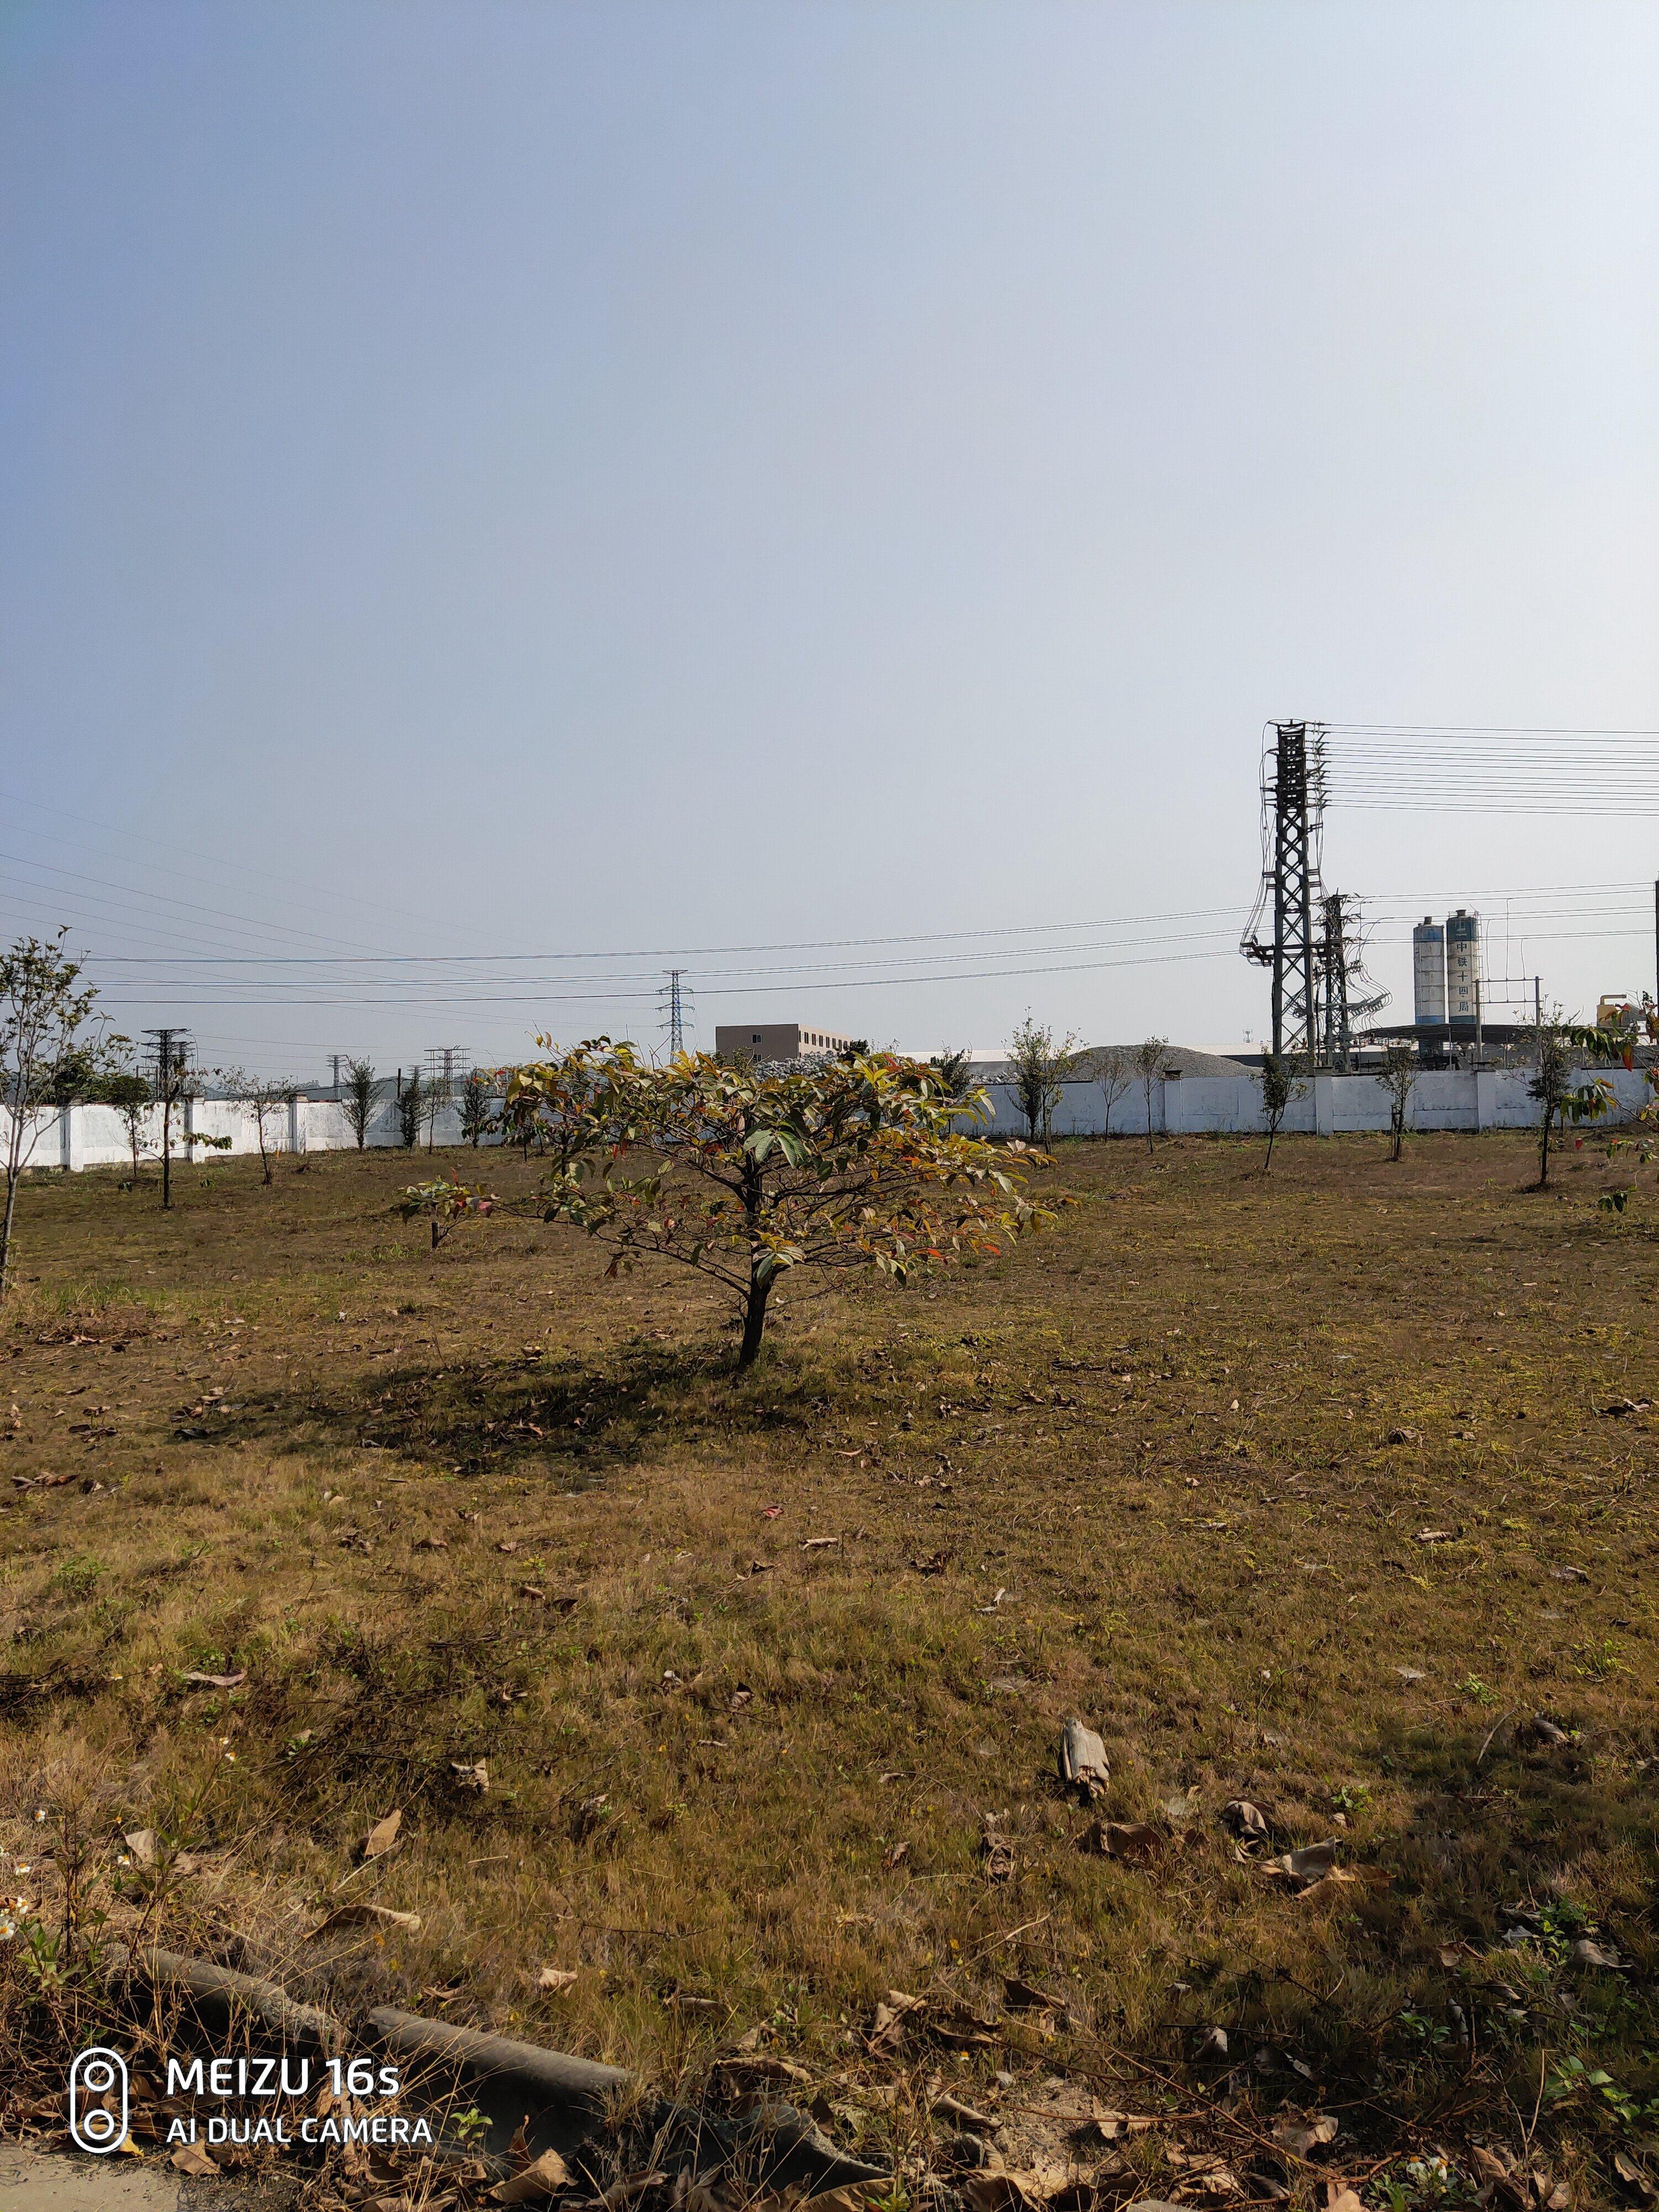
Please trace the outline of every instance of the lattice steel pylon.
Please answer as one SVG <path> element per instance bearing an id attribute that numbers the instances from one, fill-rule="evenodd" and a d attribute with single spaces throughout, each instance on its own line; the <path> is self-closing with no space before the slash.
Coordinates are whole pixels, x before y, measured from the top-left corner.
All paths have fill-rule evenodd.
<path id="1" fill-rule="evenodd" d="M 684 1030 L 689 1020 L 696 1019 L 691 1004 L 692 990 L 684 981 L 687 971 L 680 969 L 666 970 L 667 980 L 659 994 L 665 1017 L 663 1025 L 668 1031 L 671 1058 L 678 1058 L 684 1050 Z"/>
<path id="2" fill-rule="evenodd" d="M 1320 994 L 1322 1034 L 1322 1066 L 1337 1072 L 1349 1073 L 1354 1052 L 1356 1024 L 1375 1016 L 1388 1003 L 1390 994 L 1365 973 L 1358 899 L 1349 893 L 1326 893 L 1321 900 Z"/>
<path id="3" fill-rule="evenodd" d="M 1323 726 L 1303 722 L 1272 723 L 1273 744 L 1264 747 L 1261 779 L 1263 806 L 1263 866 L 1261 889 L 1240 944 L 1245 957 L 1270 969 L 1272 975 L 1271 1048 L 1274 1054 L 1311 1066 L 1319 1054 L 1319 936 L 1316 931 L 1314 906 L 1322 899 L 1320 883 L 1325 789 Z M 1271 908 L 1272 938 L 1264 940 L 1261 926 Z"/>

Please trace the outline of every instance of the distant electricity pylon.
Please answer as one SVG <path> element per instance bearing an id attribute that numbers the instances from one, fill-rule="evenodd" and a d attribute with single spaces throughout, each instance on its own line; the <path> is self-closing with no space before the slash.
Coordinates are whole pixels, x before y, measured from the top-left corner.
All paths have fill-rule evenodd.
<path id="1" fill-rule="evenodd" d="M 1321 879 L 1326 781 L 1324 726 L 1316 723 L 1273 723 L 1272 751 L 1264 754 L 1261 781 L 1263 861 L 1261 887 L 1239 948 L 1248 958 L 1271 969 L 1271 1050 L 1307 1067 L 1347 1069 L 1352 1058 L 1355 1022 L 1379 1012 L 1389 998 L 1364 971 L 1358 902 L 1351 895 L 1325 892 Z M 1271 936 L 1263 929 L 1271 909 Z"/>
<path id="2" fill-rule="evenodd" d="M 1358 899 L 1352 895 L 1334 891 L 1322 896 L 1319 945 L 1322 1021 L 1322 1066 L 1338 1072 L 1349 1072 L 1354 1049 L 1356 1024 L 1374 1016 L 1387 1004 L 1389 994 L 1365 974 Z"/>
<path id="3" fill-rule="evenodd" d="M 1261 782 L 1263 805 L 1263 871 L 1257 901 L 1240 944 L 1245 957 L 1272 969 L 1271 1051 L 1313 1064 L 1318 1049 L 1316 941 L 1313 909 L 1319 886 L 1324 794 L 1323 732 L 1322 726 L 1288 721 L 1272 725 L 1275 738 L 1270 757 L 1264 756 Z M 1261 928 L 1271 903 L 1273 934 L 1264 941 Z"/>
<path id="4" fill-rule="evenodd" d="M 659 996 L 665 1012 L 663 1025 L 668 1032 L 671 1057 L 678 1057 L 684 1049 L 684 1031 L 689 1022 L 695 1020 L 695 1009 L 690 1004 L 692 991 L 684 980 L 688 971 L 679 969 L 666 970 L 667 979 Z"/>

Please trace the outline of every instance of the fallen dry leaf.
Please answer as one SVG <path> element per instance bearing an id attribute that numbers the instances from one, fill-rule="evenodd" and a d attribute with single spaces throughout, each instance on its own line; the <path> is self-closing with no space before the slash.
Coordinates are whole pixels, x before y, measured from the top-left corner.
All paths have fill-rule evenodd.
<path id="1" fill-rule="evenodd" d="M 401 1808 L 395 1808 L 371 1827 L 364 1844 L 363 1856 L 366 1860 L 379 1856 L 390 1850 L 398 1838 L 403 1818 Z"/>
<path id="2" fill-rule="evenodd" d="M 1581 1938 L 1573 1942 L 1569 1948 L 1568 1959 L 1573 1964 L 1617 1972 L 1623 1971 L 1624 1962 L 1616 1952 L 1588 1938 Z"/>
<path id="3" fill-rule="evenodd" d="M 903 2035 L 908 2018 L 925 2006 L 926 2000 L 890 1988 L 876 2007 L 870 2044 L 872 2051 L 880 2048 L 896 2048 Z"/>
<path id="4" fill-rule="evenodd" d="M 1421 1544 L 1430 1544 L 1455 1540 L 1455 1532 L 1449 1529 L 1435 1528 L 1426 1528 L 1417 1532 L 1414 1540 Z"/>
<path id="5" fill-rule="evenodd" d="M 1324 2212 L 1364 2212 L 1363 2201 L 1355 2191 L 1345 2182 L 1334 2181 L 1327 2184 Z"/>
<path id="6" fill-rule="evenodd" d="M 451 1767 L 458 1786 L 464 1790 L 483 1795 L 488 1792 L 489 1786 L 487 1762 L 483 1759 L 475 1762 L 451 1761 Z"/>
<path id="7" fill-rule="evenodd" d="M 1167 1840 L 1163 1832 L 1150 1824 L 1096 1821 L 1079 1841 L 1083 1850 L 1127 1863 L 1143 1863 L 1157 1856 L 1164 1847 Z"/>
<path id="8" fill-rule="evenodd" d="M 227 1692 L 240 1686 L 246 1680 L 246 1669 L 228 1674 L 215 1674 L 193 1671 L 185 1674 L 182 1679 L 185 1686 L 210 1686 Z"/>
<path id="9" fill-rule="evenodd" d="M 449 1547 L 447 1540 L 435 1535 L 428 1534 L 417 1539 L 413 1548 L 435 1552 L 447 1551 Z"/>
<path id="10" fill-rule="evenodd" d="M 1263 1866 L 1262 1871 L 1267 1878 L 1304 1887 L 1311 1885 L 1329 1875 L 1334 1870 L 1337 1840 L 1334 1838 L 1283 1854 Z"/>
<path id="11" fill-rule="evenodd" d="M 807 2068 L 775 2056 L 750 2052 L 718 2061 L 714 2070 L 735 2085 L 753 2087 L 765 2082 L 797 2085 L 810 2082 L 812 2077 Z"/>
<path id="12" fill-rule="evenodd" d="M 899 1866 L 908 1856 L 909 1846 L 907 1841 L 901 1839 L 891 1845 L 884 1856 L 883 1867 L 890 1870 Z"/>
<path id="13" fill-rule="evenodd" d="M 495 2185 L 488 2193 L 489 2202 L 503 2204 L 531 2203 L 544 2199 L 571 2185 L 569 2171 L 557 2152 L 550 2149 L 517 2172 Z"/>
<path id="14" fill-rule="evenodd" d="M 577 1982 L 579 1976 L 576 1970 L 562 1969 L 550 1965 L 541 1968 L 536 1978 L 535 1986 L 542 1990 L 557 1992 L 569 1988 Z"/>
<path id="15" fill-rule="evenodd" d="M 1304 2120 L 1291 2115 L 1285 2115 L 1274 2124 L 1272 2132 L 1274 2142 L 1282 2148 L 1299 2158 L 1305 2158 L 1314 2150 L 1322 2148 L 1334 2141 L 1339 2131 L 1340 2124 L 1334 2115 L 1316 2113 Z"/>
<path id="16" fill-rule="evenodd" d="M 220 2170 L 216 2161 L 198 2144 L 185 2143 L 175 2148 L 171 2155 L 170 2162 L 175 2169 L 189 2175 L 203 2176 L 217 2175 Z"/>
<path id="17" fill-rule="evenodd" d="M 152 1867 L 155 1862 L 155 1837 L 153 1829 L 146 1828 L 125 1834 L 123 1840 L 134 1860 L 140 1867 Z"/>
<path id="18" fill-rule="evenodd" d="M 1615 2150 L 1611 2161 L 1616 2177 L 1630 2192 L 1645 2202 L 1651 2203 L 1656 2196 L 1655 2185 L 1643 2170 L 1622 2151 Z"/>
<path id="19" fill-rule="evenodd" d="M 306 1939 L 309 1942 L 343 1929 L 359 1926 L 376 1926 L 397 1929 L 411 1933 L 418 1932 L 422 1923 L 419 1914 L 400 1911 L 375 1904 L 360 1902 L 345 1904 L 333 1910 Z"/>
<path id="20" fill-rule="evenodd" d="M 1223 1806 L 1220 1817 L 1224 1826 L 1248 1849 L 1267 1840 L 1269 1832 L 1267 1820 L 1261 1809 L 1251 1802 L 1235 1798 Z"/>

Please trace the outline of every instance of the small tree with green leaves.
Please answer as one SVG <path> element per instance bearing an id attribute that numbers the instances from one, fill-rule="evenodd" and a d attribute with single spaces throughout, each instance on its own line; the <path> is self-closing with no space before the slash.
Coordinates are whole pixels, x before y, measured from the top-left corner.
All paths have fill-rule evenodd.
<path id="1" fill-rule="evenodd" d="M 270 1187 L 275 1179 L 272 1158 L 283 1121 L 297 1101 L 297 1086 L 291 1081 L 258 1077 L 240 1067 L 221 1071 L 221 1079 L 226 1091 L 250 1110 L 253 1117 L 264 1186 Z"/>
<path id="2" fill-rule="evenodd" d="M 948 1097 L 934 1069 L 885 1054 L 764 1074 L 696 1054 L 654 1067 L 623 1044 L 576 1070 L 583 1133 L 541 1194 L 543 1218 L 570 1219 L 610 1249 L 611 1276 L 644 1258 L 670 1260 L 714 1279 L 733 1294 L 741 1315 L 739 1372 L 758 1356 L 771 1297 L 782 1282 L 816 1273 L 829 1282 L 863 1270 L 902 1283 L 917 1269 L 986 1251 L 1048 1220 L 1024 1196 L 1023 1146 L 1006 1149 L 954 1130 L 963 1111 L 988 1112 L 982 1091 L 964 1100 Z M 494 1194 L 455 1184 L 418 1187 L 405 1194 L 404 1212 L 439 1218 L 506 1209 Z M 623 1173 L 631 1156 L 651 1162 L 643 1174 Z"/>
<path id="3" fill-rule="evenodd" d="M 1070 1034 L 1057 1046 L 1051 1029 L 1036 1024 L 1029 1013 L 1014 1031 L 1007 1050 L 1017 1107 L 1026 1124 L 1029 1141 L 1046 1150 L 1051 1141 L 1054 1110 L 1063 1101 L 1065 1083 L 1075 1074 L 1081 1057 L 1076 1048 L 1078 1039 Z"/>
<path id="4" fill-rule="evenodd" d="M 420 1070 L 417 1066 L 411 1069 L 408 1081 L 400 1091 L 398 1102 L 398 1115 L 400 1140 L 404 1149 L 413 1149 L 417 1146 L 427 1112 L 426 1097 Z"/>
<path id="5" fill-rule="evenodd" d="M 972 1084 L 972 1049 L 946 1048 L 931 1059 L 929 1064 L 938 1073 L 947 1096 L 955 1097 L 966 1096 Z"/>
<path id="6" fill-rule="evenodd" d="M 1170 1048 L 1167 1039 L 1152 1036 L 1134 1048 L 1131 1057 L 1133 1070 L 1141 1085 L 1146 1115 L 1146 1137 L 1149 1153 L 1154 1149 L 1153 1084 L 1162 1077 Z"/>
<path id="7" fill-rule="evenodd" d="M 354 1136 L 357 1149 L 364 1149 L 376 1102 L 376 1075 L 373 1065 L 365 1060 L 348 1059 L 345 1064 L 346 1079 L 341 1101 L 348 1125 Z"/>
<path id="8" fill-rule="evenodd" d="M 459 1117 L 463 1138 L 477 1149 L 483 1136 L 495 1126 L 494 1107 L 495 1079 L 488 1072 L 475 1068 L 468 1073 L 459 1092 Z"/>
<path id="9" fill-rule="evenodd" d="M 1299 1088 L 1290 1062 L 1284 1055 L 1270 1052 L 1264 1053 L 1258 1077 L 1267 1134 L 1267 1145 L 1262 1173 L 1269 1172 L 1275 1140 L 1285 1115 Z"/>
<path id="10" fill-rule="evenodd" d="M 1408 1122 L 1409 1103 L 1419 1071 L 1415 1053 L 1408 1044 L 1395 1041 L 1385 1048 L 1376 1078 L 1389 1099 L 1391 1143 L 1390 1159 L 1397 1162 L 1401 1158 Z"/>
<path id="11" fill-rule="evenodd" d="M 1572 1081 L 1580 1063 L 1607 1063 L 1622 1059 L 1624 1039 L 1616 1030 L 1553 1020 L 1534 1025 L 1527 1038 L 1536 1072 L 1528 1086 L 1529 1095 L 1540 1107 L 1539 1190 L 1549 1188 L 1553 1130 L 1602 1118 L 1615 1100 L 1611 1085 L 1602 1077 L 1581 1085 Z"/>
<path id="12" fill-rule="evenodd" d="M 61 1097 L 96 1073 L 96 1064 L 85 1056 L 98 1050 L 98 1039 L 88 1036 L 97 995 L 95 988 L 82 981 L 82 966 L 64 950 L 64 929 L 51 939 L 20 938 L 0 957 L 0 1103 L 8 1113 L 3 1159 L 5 1184 L 3 1210 L 0 1212 L 0 1300 L 10 1288 L 16 1203 L 21 1177 L 28 1166 L 40 1136 L 42 1113 Z"/>
<path id="13" fill-rule="evenodd" d="M 94 1102 L 112 1108 L 120 1116 L 131 1153 L 133 1188 L 138 1187 L 145 1121 L 154 1104 L 154 1094 L 147 1077 L 131 1064 L 115 1068 L 101 1079 L 93 1095 Z"/>

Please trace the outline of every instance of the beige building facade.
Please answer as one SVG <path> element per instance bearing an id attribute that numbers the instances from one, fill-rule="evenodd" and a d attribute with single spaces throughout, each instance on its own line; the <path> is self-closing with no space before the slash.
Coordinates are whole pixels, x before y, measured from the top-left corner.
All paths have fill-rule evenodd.
<path id="1" fill-rule="evenodd" d="M 851 1036 L 811 1024 L 758 1023 L 716 1026 L 715 1055 L 728 1060 L 744 1058 L 758 1062 L 786 1061 L 821 1054 L 842 1053 L 856 1041 Z"/>

